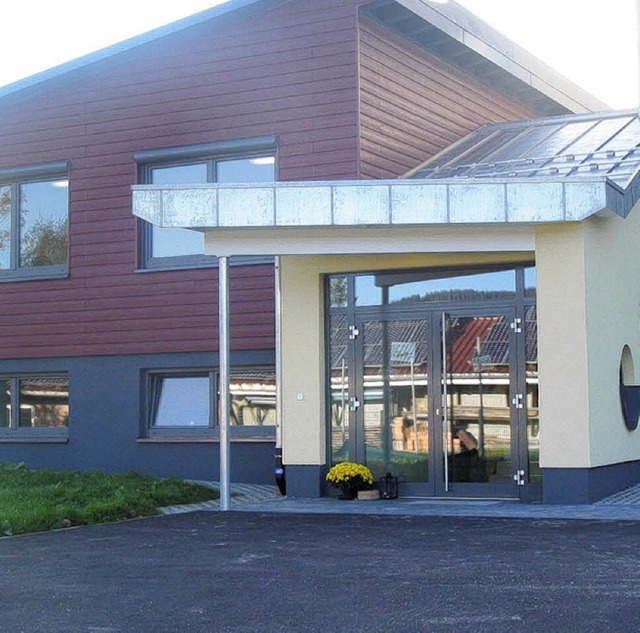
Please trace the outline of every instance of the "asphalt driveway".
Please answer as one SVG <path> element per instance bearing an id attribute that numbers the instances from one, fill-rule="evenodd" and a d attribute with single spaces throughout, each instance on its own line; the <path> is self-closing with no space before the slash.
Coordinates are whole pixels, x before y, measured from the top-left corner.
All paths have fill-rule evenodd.
<path id="1" fill-rule="evenodd" d="M 640 522 L 428 517 L 301 515 L 201 512 L 34 535 L 0 539 L 0 629 L 3 633 L 78 632 L 178 632 L 386 632 L 613 631 L 619 633 L 640 631 Z"/>

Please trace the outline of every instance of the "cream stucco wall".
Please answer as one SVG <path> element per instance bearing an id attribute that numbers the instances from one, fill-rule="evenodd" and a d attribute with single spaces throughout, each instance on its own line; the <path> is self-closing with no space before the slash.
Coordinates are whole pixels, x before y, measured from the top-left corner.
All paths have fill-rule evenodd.
<path id="1" fill-rule="evenodd" d="M 536 259 L 538 278 L 538 303 L 540 375 L 541 463 L 542 467 L 594 467 L 640 459 L 640 431 L 629 432 L 624 424 L 619 399 L 619 368 L 623 346 L 628 344 L 635 360 L 636 381 L 640 380 L 640 267 L 640 208 L 636 207 L 626 219 L 615 216 L 593 217 L 581 223 L 540 227 L 536 237 Z"/>
<path id="2" fill-rule="evenodd" d="M 323 275 L 334 273 L 473 264 L 505 261 L 512 262 L 532 260 L 532 253 L 460 253 L 456 254 L 435 254 L 344 256 L 284 256 L 280 258 L 282 333 L 282 424 L 283 458 L 285 464 L 308 465 L 324 464 L 326 459 L 324 310 L 323 295 Z"/>
<path id="3" fill-rule="evenodd" d="M 589 441 L 590 437 L 588 387 L 585 271 L 584 240 L 584 228 L 580 223 L 538 227 L 536 239 L 536 252 L 540 394 L 540 463 L 542 467 L 589 467 Z"/>
<path id="4" fill-rule="evenodd" d="M 589 383 L 590 433 L 590 463 L 593 467 L 613 463 L 640 459 L 640 429 L 632 432 L 627 429 L 624 423 L 619 398 L 619 371 L 622 351 L 625 344 L 629 346 L 634 360 L 636 383 L 640 380 L 640 204 L 636 206 L 626 219 L 615 217 L 604 219 L 593 217 L 584 222 Z"/>

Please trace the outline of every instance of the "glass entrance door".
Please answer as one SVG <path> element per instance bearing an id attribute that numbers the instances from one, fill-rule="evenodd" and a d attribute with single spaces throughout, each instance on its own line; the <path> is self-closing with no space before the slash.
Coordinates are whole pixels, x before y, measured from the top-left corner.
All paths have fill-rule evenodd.
<path id="1" fill-rule="evenodd" d="M 356 437 L 360 438 L 357 457 L 370 468 L 376 479 L 391 471 L 406 484 L 418 482 L 425 483 L 432 481 L 430 474 L 430 368 L 432 364 L 432 335 L 427 318 L 400 318 L 379 320 L 362 320 L 358 326 L 359 333 L 356 342 L 356 371 L 360 379 L 356 407 Z"/>
<path id="2" fill-rule="evenodd" d="M 347 460 L 368 464 L 377 479 L 389 472 L 399 477 L 401 495 L 536 499 L 540 496 L 542 479 L 538 457 L 538 407 L 537 340 L 534 268 L 523 268 L 489 271 L 428 271 L 330 278 L 329 287 L 329 399 L 331 464 Z"/>
<path id="3" fill-rule="evenodd" d="M 441 418 L 443 469 L 442 494 L 456 496 L 515 497 L 519 495 L 519 482 L 526 477 L 525 469 L 521 463 L 519 410 L 524 407 L 524 394 L 518 393 L 516 338 L 520 325 L 515 318 L 515 309 L 506 310 L 460 311 L 441 314 L 441 357 L 442 413 Z"/>

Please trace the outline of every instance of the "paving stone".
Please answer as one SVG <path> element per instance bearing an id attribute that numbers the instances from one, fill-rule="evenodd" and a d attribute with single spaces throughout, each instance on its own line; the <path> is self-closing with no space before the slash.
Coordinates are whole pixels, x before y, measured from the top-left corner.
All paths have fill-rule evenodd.
<path id="1" fill-rule="evenodd" d="M 231 483 L 232 496 L 231 509 L 236 511 L 296 514 L 316 514 L 465 517 L 551 519 L 625 520 L 640 521 L 640 484 L 610 496 L 591 505 L 562 505 L 528 504 L 510 501 L 490 500 L 413 499 L 379 500 L 351 502 L 327 497 L 316 499 L 291 499 L 281 496 L 277 486 Z M 218 500 L 194 504 L 173 506 L 161 509 L 162 514 L 178 514 L 200 511 L 219 511 L 220 505 Z M 219 482 L 199 481 L 196 482 L 219 490 Z"/>

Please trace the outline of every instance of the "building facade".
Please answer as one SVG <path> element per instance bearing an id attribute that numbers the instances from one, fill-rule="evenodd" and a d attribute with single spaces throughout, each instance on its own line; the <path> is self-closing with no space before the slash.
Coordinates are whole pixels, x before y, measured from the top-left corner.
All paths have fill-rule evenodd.
<path id="1" fill-rule="evenodd" d="M 61 468 L 125 470 L 199 478 L 218 478 L 217 248 L 209 245 L 209 233 L 184 227 L 209 227 L 207 193 L 215 190 L 220 222 L 226 214 L 229 228 L 261 227 L 264 196 L 275 195 L 270 183 L 352 182 L 359 197 L 363 181 L 400 177 L 485 124 L 599 109 L 602 105 L 508 43 L 455 4 L 441 7 L 425 2 L 342 0 L 316 1 L 236 0 L 0 91 L 0 208 L 2 212 L 0 340 L 0 378 L 6 386 L 0 429 L 0 459 Z M 294 255 L 281 263 L 283 348 L 285 383 L 282 440 L 291 494 L 320 494 L 323 468 L 346 457 L 397 470 L 409 493 L 437 495 L 457 486 L 464 494 L 494 495 L 525 463 L 532 498 L 539 498 L 544 478 L 534 444 L 543 425 L 538 419 L 535 275 L 538 253 L 526 236 L 504 237 L 460 226 L 451 245 L 449 234 L 431 237 L 448 243 L 427 253 L 409 224 L 390 240 L 404 244 L 400 249 L 380 244 L 360 226 L 356 239 L 333 232 L 327 238 L 349 246 L 347 262 L 322 249 L 307 252 L 325 261 L 297 260 L 298 251 L 249 246 L 255 232 L 225 233 L 231 253 L 232 480 L 272 483 L 276 422 L 274 256 Z M 138 219 L 132 214 L 131 186 L 162 188 L 165 214 L 161 224 Z M 437 290 L 458 298 L 449 310 L 414 305 L 411 286 L 432 277 L 452 281 Z M 429 376 L 445 375 L 452 433 L 446 440 Z M 365 197 L 359 211 L 346 196 L 347 225 L 376 224 L 376 203 Z M 289 188 L 288 211 L 314 207 L 309 190 Z M 475 462 L 466 455 L 459 436 L 465 428 L 484 448 Z M 526 344 L 509 339 L 515 319 L 532 324 Z M 349 339 L 348 328 L 358 321 L 365 340 Z M 295 228 L 289 227 L 280 244 L 296 241 Z M 349 413 L 348 398 L 359 398 L 365 404 Z M 302 347 L 309 355 L 287 358 L 287 351 Z M 458 280 L 472 276 L 474 295 Z M 519 403 L 517 425 L 505 423 Z"/>

